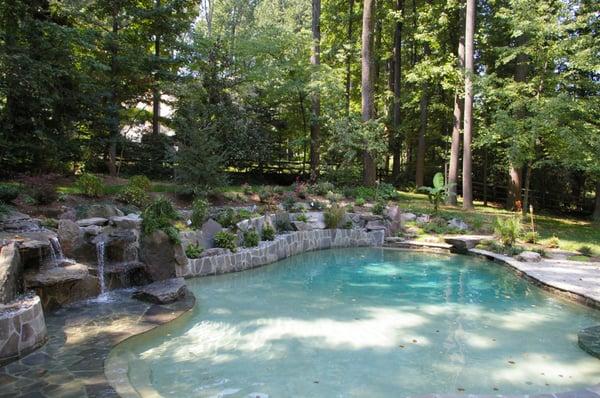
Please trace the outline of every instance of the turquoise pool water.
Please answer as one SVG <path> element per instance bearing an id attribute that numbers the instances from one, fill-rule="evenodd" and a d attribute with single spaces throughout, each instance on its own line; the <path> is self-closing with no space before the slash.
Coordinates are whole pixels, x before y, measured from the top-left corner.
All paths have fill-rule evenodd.
<path id="1" fill-rule="evenodd" d="M 137 390 L 148 396 L 155 394 L 170 397 L 396 397 L 431 393 L 498 394 L 532 393 L 570 390 L 600 382 L 600 361 L 578 349 L 576 334 L 580 328 L 600 323 L 599 312 L 557 298 L 519 278 L 500 265 L 471 257 L 435 255 L 380 249 L 355 248 L 306 253 L 265 267 L 239 273 L 189 280 L 188 285 L 197 297 L 198 303 L 192 314 L 181 321 L 127 341 L 110 354 L 128 360 L 128 379 Z"/>

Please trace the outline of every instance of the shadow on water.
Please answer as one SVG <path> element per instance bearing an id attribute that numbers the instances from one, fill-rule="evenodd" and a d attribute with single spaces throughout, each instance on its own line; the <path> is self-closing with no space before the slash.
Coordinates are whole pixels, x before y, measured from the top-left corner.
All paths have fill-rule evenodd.
<path id="1" fill-rule="evenodd" d="M 562 391 L 600 382 L 600 362 L 579 350 L 575 341 L 578 329 L 600 322 L 600 314 L 590 309 L 558 299 L 521 279 L 494 263 L 463 256 L 434 255 L 377 249 L 344 249 L 308 253 L 287 259 L 276 264 L 245 272 L 190 280 L 187 284 L 199 300 L 187 322 L 166 326 L 122 344 L 116 355 L 128 355 L 132 385 L 149 383 L 164 396 L 187 395 L 213 396 L 222 393 L 243 397 L 255 392 L 264 392 L 272 396 L 360 396 L 381 397 L 433 393 L 468 393 L 505 394 Z"/>

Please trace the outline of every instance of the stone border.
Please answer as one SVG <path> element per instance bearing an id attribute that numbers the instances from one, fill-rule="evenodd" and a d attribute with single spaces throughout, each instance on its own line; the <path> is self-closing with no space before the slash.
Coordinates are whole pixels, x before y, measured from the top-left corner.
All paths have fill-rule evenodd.
<path id="1" fill-rule="evenodd" d="M 190 259 L 185 267 L 177 268 L 177 276 L 186 278 L 242 271 L 275 262 L 300 253 L 331 248 L 381 246 L 384 242 L 384 230 L 366 231 L 362 229 L 325 229 L 294 232 L 282 235 L 277 235 L 274 241 L 261 242 L 257 248 L 241 249 L 237 252 L 214 256 L 203 257 L 196 259 Z"/>
<path id="2" fill-rule="evenodd" d="M 44 344 L 47 339 L 47 330 L 41 303 L 39 296 L 31 296 L 19 299 L 11 304 L 5 306 L 1 306 L 3 311 L 0 315 L 0 366 L 7 364 L 24 356 L 32 352 Z"/>

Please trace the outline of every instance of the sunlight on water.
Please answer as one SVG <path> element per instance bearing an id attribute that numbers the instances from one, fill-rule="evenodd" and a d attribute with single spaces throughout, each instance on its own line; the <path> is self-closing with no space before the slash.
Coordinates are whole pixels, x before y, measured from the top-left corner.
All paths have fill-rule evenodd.
<path id="1" fill-rule="evenodd" d="M 600 382 L 600 361 L 586 354 L 577 347 L 576 334 L 579 329 L 600 322 L 600 313 L 558 299 L 525 282 L 497 264 L 468 257 L 419 254 L 377 249 L 341 249 L 303 254 L 260 269 L 233 274 L 189 280 L 187 284 L 199 300 L 194 312 L 183 324 L 165 327 L 130 340 L 110 354 L 128 359 L 130 381 L 141 394 L 180 397 L 392 397 L 433 393 L 515 394 L 570 390 Z"/>

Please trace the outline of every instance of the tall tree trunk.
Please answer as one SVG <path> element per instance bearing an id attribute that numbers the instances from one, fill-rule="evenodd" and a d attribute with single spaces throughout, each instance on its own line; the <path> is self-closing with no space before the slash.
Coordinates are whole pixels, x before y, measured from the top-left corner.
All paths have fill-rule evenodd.
<path id="1" fill-rule="evenodd" d="M 160 36 L 157 32 L 155 35 L 154 48 L 155 51 L 154 55 L 155 59 L 155 64 L 153 94 L 153 106 L 152 129 L 153 134 L 158 135 L 160 132 L 160 108 L 161 95 L 159 87 L 159 82 L 160 80 L 159 75 L 161 66 L 160 65 Z M 158 10 L 161 6 L 161 0 L 156 0 L 155 4 L 155 8 Z"/>
<path id="2" fill-rule="evenodd" d="M 418 139 L 417 153 L 416 164 L 415 183 L 417 187 L 422 187 L 424 184 L 424 170 L 426 146 L 425 137 L 427 129 L 428 118 L 429 90 L 428 83 L 424 82 L 422 85 L 422 92 L 420 102 L 420 123 Z M 428 46 L 425 46 L 426 54 L 428 56 Z"/>
<path id="3" fill-rule="evenodd" d="M 520 210 L 522 201 L 522 169 L 518 167 L 511 163 L 509 169 L 509 179 L 507 193 L 507 201 L 506 206 L 507 210 Z"/>
<path id="4" fill-rule="evenodd" d="M 346 58 L 346 112 L 346 116 L 350 116 L 350 103 L 352 86 L 351 71 L 351 63 L 353 52 L 354 45 L 353 30 L 353 22 L 354 4 L 354 0 L 349 0 L 348 7 L 348 22 L 347 41 L 349 46 Z"/>
<path id="5" fill-rule="evenodd" d="M 109 173 L 112 177 L 117 175 L 116 159 L 117 155 L 117 142 L 120 132 L 120 105 L 119 101 L 117 77 L 118 70 L 118 35 L 119 31 L 118 14 L 116 7 L 113 9 L 111 39 L 109 48 L 110 54 L 111 84 L 109 120 L 109 154 L 108 165 Z"/>
<path id="6" fill-rule="evenodd" d="M 600 181 L 599 179 L 596 185 L 596 195 L 594 212 L 592 217 L 594 221 L 600 221 Z"/>
<path id="7" fill-rule="evenodd" d="M 374 107 L 373 72 L 373 18 L 374 14 L 375 0 L 364 0 L 363 15 L 362 43 L 361 58 L 361 71 L 362 99 L 361 106 L 363 122 L 367 122 L 374 118 Z M 374 186 L 376 178 L 376 165 L 372 155 L 368 149 L 368 142 L 365 142 L 363 153 L 363 184 L 366 186 Z"/>
<path id="8" fill-rule="evenodd" d="M 313 183 L 317 180 L 319 172 L 320 154 L 320 95 L 318 91 L 312 94 L 311 102 L 312 112 L 311 119 L 310 162 L 310 179 Z M 320 27 L 321 0 L 312 0 L 312 33 L 313 37 L 312 48 L 311 63 L 313 66 L 313 73 L 317 73 L 320 63 L 320 40 L 321 36 Z"/>
<path id="9" fill-rule="evenodd" d="M 453 125 L 451 144 L 448 181 L 449 187 L 448 203 L 453 206 L 457 206 L 457 189 L 459 170 L 459 161 L 460 143 L 461 125 L 463 109 L 464 104 L 463 99 L 460 95 L 460 90 L 457 90 L 454 96 Z M 459 38 L 458 51 L 458 58 L 459 68 L 462 74 L 464 74 L 465 58 L 465 40 L 464 33 L 461 33 Z M 459 26 L 464 25 L 464 0 L 460 9 Z"/>
<path id="10" fill-rule="evenodd" d="M 400 98 L 401 94 L 402 64 L 402 55 L 401 51 L 402 41 L 402 32 L 403 26 L 402 21 L 398 20 L 395 25 L 394 39 L 393 56 L 393 93 L 394 93 L 392 114 L 393 114 L 392 132 L 393 136 L 393 154 L 392 177 L 394 184 L 398 182 L 400 175 L 401 139 L 400 136 L 401 114 L 401 107 Z M 397 13 L 402 13 L 404 7 L 403 0 L 397 0 L 396 9 Z"/>
<path id="11" fill-rule="evenodd" d="M 523 214 L 527 214 L 529 205 L 530 199 L 530 188 L 531 182 L 532 164 L 530 161 L 527 165 L 527 168 L 525 178 L 525 191 L 522 206 L 522 210 Z"/>
<path id="12" fill-rule="evenodd" d="M 474 35 L 476 11 L 476 5 L 475 0 L 466 0 L 465 46 L 465 94 L 464 117 L 464 132 L 463 155 L 463 208 L 468 210 L 473 208 L 472 180 L 472 159 L 471 146 L 473 130 L 473 119 L 472 115 L 473 107 L 473 88 L 472 79 L 474 71 Z"/>

